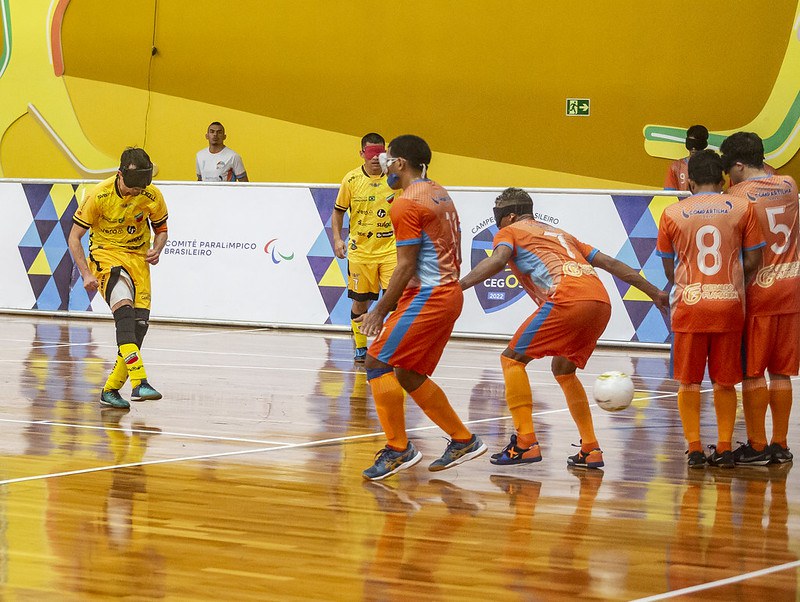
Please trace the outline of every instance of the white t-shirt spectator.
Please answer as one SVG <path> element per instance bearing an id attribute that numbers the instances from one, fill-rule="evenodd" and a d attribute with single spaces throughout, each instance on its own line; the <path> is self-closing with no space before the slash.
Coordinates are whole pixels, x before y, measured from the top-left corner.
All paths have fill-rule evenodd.
<path id="1" fill-rule="evenodd" d="M 241 156 L 228 147 L 224 147 L 222 150 L 216 153 L 211 153 L 208 148 L 203 149 L 198 152 L 196 156 L 196 172 L 199 180 L 206 181 L 232 181 L 242 178 L 246 173 Z"/>

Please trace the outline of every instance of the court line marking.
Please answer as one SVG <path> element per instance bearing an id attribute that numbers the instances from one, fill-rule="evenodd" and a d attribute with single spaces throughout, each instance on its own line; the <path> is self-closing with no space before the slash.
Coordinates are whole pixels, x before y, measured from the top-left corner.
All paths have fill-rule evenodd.
<path id="1" fill-rule="evenodd" d="M 287 366 L 243 365 L 202 364 L 190 363 L 169 363 L 157 362 L 149 360 L 147 366 L 189 368 L 232 369 L 284 371 L 309 372 L 327 374 L 363 374 L 363 371 L 350 371 L 327 368 L 306 368 Z M 446 376 L 436 373 L 433 380 L 451 380 L 458 381 L 500 383 L 505 382 L 501 379 L 493 379 L 467 378 L 452 376 Z M 82 364 L 86 358 L 71 360 L 60 360 L 47 358 L 49 364 Z M 28 359 L 16 358 L 12 359 L 0 359 L 0 363 L 24 363 L 32 360 Z M 656 380 L 678 382 L 670 378 L 635 376 L 638 380 Z M 578 376 L 588 378 L 597 377 L 600 373 L 582 371 Z M 558 386 L 557 382 L 537 382 L 535 386 Z M 550 370 L 529 370 L 528 373 L 543 374 L 551 374 Z M 449 366 L 455 369 L 473 370 L 479 368 L 473 367 Z M 287 356 L 255 356 L 258 357 L 288 359 L 293 359 Z M 318 358 L 293 358 L 297 359 L 320 359 Z"/>
<path id="2" fill-rule="evenodd" d="M 794 568 L 800 566 L 800 560 L 745 573 L 732 577 L 667 592 L 634 600 L 631 602 L 653 602 L 706 590 L 751 579 Z"/>
<path id="3" fill-rule="evenodd" d="M 358 435 L 354 435 L 310 441 L 299 443 L 290 443 L 267 447 L 244 450 L 238 450 L 180 457 L 104 466 L 31 476 L 0 480 L 0 486 L 18 483 L 34 481 L 57 477 L 78 475 L 132 467 L 154 465 L 237 456 L 292 449 L 306 448 L 384 436 L 383 431 Z M 508 420 L 512 416 L 502 416 L 463 422 L 467 424 L 475 424 L 493 421 Z M 430 425 L 422 427 L 407 428 L 407 433 L 438 429 L 438 425 Z M 568 411 L 568 408 L 533 413 L 537 416 Z"/>

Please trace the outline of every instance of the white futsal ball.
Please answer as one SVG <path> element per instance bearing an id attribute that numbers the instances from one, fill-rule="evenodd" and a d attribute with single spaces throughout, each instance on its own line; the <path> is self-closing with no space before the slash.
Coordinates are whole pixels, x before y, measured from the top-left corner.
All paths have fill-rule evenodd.
<path id="1" fill-rule="evenodd" d="M 627 374 L 617 371 L 610 371 L 602 374 L 596 379 L 593 390 L 593 396 L 599 407 L 610 412 L 615 412 L 623 410 L 629 407 L 634 397 L 634 385 L 631 379 Z"/>

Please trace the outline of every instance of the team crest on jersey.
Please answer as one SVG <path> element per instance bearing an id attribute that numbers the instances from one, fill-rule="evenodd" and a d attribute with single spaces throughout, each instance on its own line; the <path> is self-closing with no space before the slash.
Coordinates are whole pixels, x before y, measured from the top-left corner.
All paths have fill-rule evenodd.
<path id="1" fill-rule="evenodd" d="M 144 217 L 143 212 L 140 212 L 136 214 L 134 219 L 135 219 L 136 222 L 140 222 L 142 221 Z"/>
<path id="2" fill-rule="evenodd" d="M 693 305 L 699 302 L 702 297 L 702 285 L 699 283 L 693 283 L 686 286 L 683 291 L 682 298 L 683 302 L 687 305 Z"/>

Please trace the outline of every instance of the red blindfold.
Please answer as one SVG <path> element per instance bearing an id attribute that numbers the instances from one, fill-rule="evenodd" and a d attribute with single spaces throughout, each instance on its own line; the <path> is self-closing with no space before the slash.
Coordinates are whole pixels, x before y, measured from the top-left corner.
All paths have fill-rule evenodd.
<path id="1" fill-rule="evenodd" d="M 384 145 L 376 144 L 365 145 L 363 152 L 366 160 L 370 160 L 382 153 L 386 152 L 386 149 Z"/>

